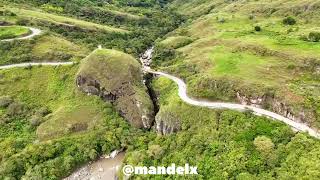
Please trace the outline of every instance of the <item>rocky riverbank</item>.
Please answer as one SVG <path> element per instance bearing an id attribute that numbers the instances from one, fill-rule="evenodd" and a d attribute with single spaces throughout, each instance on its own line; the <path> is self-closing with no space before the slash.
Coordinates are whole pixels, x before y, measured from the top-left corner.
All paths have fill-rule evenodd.
<path id="1" fill-rule="evenodd" d="M 90 162 L 86 165 L 80 168 L 68 177 L 63 180 L 114 180 L 118 179 L 117 173 L 119 169 L 120 168 L 125 155 L 125 153 L 118 150 L 116 150 L 111 153 L 110 154 L 105 156 L 101 156 L 97 161 L 91 162 Z"/>

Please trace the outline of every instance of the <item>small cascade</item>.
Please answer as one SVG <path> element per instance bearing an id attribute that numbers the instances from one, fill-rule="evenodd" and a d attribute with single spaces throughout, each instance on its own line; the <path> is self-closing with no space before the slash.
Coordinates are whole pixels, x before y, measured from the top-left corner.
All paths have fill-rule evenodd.
<path id="1" fill-rule="evenodd" d="M 154 47 L 152 47 L 148 49 L 140 56 L 140 60 L 143 66 L 143 69 L 150 69 L 150 67 L 152 60 L 152 55 L 154 51 Z"/>

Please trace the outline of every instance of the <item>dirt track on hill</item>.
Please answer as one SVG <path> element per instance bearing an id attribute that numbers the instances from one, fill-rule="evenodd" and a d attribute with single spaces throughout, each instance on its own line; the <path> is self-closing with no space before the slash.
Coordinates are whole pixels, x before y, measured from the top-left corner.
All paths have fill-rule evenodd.
<path id="1" fill-rule="evenodd" d="M 4 42 L 8 41 L 6 42 L 10 41 L 19 40 L 30 39 L 36 36 L 41 34 L 43 32 L 39 29 L 30 27 L 26 27 L 31 30 L 32 33 L 31 34 L 26 36 L 20 37 L 10 39 L 6 39 L 0 40 Z"/>

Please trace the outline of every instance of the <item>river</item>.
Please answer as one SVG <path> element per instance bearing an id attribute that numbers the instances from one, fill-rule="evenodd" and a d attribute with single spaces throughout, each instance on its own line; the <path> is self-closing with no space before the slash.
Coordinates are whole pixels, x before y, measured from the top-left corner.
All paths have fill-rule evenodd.
<path id="1" fill-rule="evenodd" d="M 123 152 L 118 153 L 117 151 L 113 151 L 108 157 L 102 157 L 97 160 L 93 162 L 91 162 L 75 171 L 75 172 L 68 177 L 63 180 L 114 180 L 118 179 L 117 174 L 118 171 L 121 166 L 125 156 L 125 153 Z"/>

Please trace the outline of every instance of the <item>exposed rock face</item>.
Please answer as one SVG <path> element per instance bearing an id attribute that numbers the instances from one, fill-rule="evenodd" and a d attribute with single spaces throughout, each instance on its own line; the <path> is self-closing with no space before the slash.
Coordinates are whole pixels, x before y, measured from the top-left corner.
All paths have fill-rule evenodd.
<path id="1" fill-rule="evenodd" d="M 104 100 L 114 104 L 119 113 L 134 126 L 138 128 L 149 128 L 152 126 L 154 119 L 154 108 L 146 88 L 143 84 L 140 65 L 133 57 L 124 53 L 113 50 L 97 50 L 87 58 L 82 64 L 76 79 L 76 83 L 79 89 L 89 95 L 95 95 L 100 97 Z"/>
<path id="2" fill-rule="evenodd" d="M 247 97 L 246 95 L 242 95 L 238 92 L 237 91 L 236 95 L 239 102 L 244 105 L 251 105 L 257 107 L 261 107 L 262 104 L 265 100 L 265 96 L 259 97 Z"/>
<path id="3" fill-rule="evenodd" d="M 146 50 L 145 53 L 143 53 L 140 57 L 140 61 L 142 64 L 144 68 L 146 68 L 150 67 L 152 60 L 152 54 L 154 50 L 154 47 L 150 47 L 152 48 Z"/>
<path id="4" fill-rule="evenodd" d="M 282 102 L 275 97 L 273 96 L 263 95 L 261 96 L 251 97 L 244 95 L 239 92 L 237 92 L 237 98 L 240 103 L 244 105 L 251 105 L 257 107 L 261 107 L 266 108 L 274 112 L 292 120 L 299 122 L 310 122 L 310 120 L 315 119 L 314 115 L 312 112 L 302 108 L 298 109 L 294 109 L 289 105 L 285 104 L 287 103 Z M 265 107 L 262 106 L 267 106 Z"/>
<path id="5" fill-rule="evenodd" d="M 156 119 L 156 130 L 159 134 L 166 135 L 174 133 L 179 131 L 180 130 L 181 130 L 180 120 L 179 119 L 175 113 L 166 108 L 161 108 L 159 113 L 157 114 Z"/>

